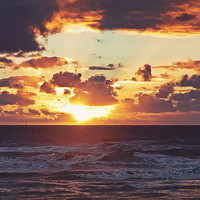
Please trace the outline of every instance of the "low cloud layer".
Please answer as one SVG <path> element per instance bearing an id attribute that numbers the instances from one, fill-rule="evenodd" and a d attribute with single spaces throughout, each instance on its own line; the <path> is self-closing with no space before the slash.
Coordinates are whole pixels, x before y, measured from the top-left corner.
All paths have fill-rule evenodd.
<path id="1" fill-rule="evenodd" d="M 34 104 L 35 102 L 32 98 L 32 94 L 25 93 L 18 91 L 17 94 L 12 94 L 6 91 L 3 91 L 0 95 L 0 105 L 16 105 L 25 106 Z"/>
<path id="2" fill-rule="evenodd" d="M 32 76 L 16 76 L 12 77 L 3 79 L 0 79 L 0 87 L 6 87 L 11 88 L 22 89 L 27 86 L 35 88 L 37 88 L 39 83 L 43 81 L 43 79 L 38 77 Z"/>

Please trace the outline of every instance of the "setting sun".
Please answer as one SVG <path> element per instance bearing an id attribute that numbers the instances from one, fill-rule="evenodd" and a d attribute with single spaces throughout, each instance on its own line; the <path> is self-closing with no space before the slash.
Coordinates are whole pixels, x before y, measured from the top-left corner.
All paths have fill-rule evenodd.
<path id="1" fill-rule="evenodd" d="M 93 118 L 103 118 L 108 116 L 113 109 L 114 109 L 115 105 L 107 106 L 94 106 L 76 105 L 72 105 L 68 103 L 59 109 L 60 110 L 62 110 L 62 112 L 71 113 L 74 117 L 79 123 L 82 122 L 88 121 Z"/>

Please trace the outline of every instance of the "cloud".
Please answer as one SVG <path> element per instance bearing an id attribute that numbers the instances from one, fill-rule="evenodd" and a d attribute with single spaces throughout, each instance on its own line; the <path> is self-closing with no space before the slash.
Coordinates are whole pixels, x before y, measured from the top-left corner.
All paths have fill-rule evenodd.
<path id="1" fill-rule="evenodd" d="M 6 56 L 12 56 L 13 57 L 20 58 L 35 57 L 40 57 L 42 52 L 40 51 L 26 52 L 19 50 L 21 51 L 19 51 L 15 53 L 10 53 Z"/>
<path id="2" fill-rule="evenodd" d="M 31 115 L 38 115 L 38 117 L 41 113 L 37 110 L 29 108 L 28 110 Z"/>
<path id="3" fill-rule="evenodd" d="M 51 84 L 55 85 L 59 87 L 72 87 L 74 86 L 81 81 L 81 76 L 83 75 L 79 73 L 77 74 L 71 73 L 67 71 L 65 72 L 60 71 L 59 73 L 54 74 L 51 80 Z"/>
<path id="4" fill-rule="evenodd" d="M 27 86 L 31 87 L 36 88 L 38 87 L 38 83 L 42 82 L 44 80 L 38 77 L 32 76 L 15 76 L 13 77 L 2 79 L 0 79 L 0 87 L 4 87 L 13 88 L 22 89 L 26 86 Z"/>
<path id="5" fill-rule="evenodd" d="M 44 50 L 44 46 L 37 39 L 38 36 L 43 36 L 44 38 L 50 34 L 60 33 L 65 25 L 70 24 L 82 24 L 93 29 L 104 30 L 126 30 L 142 32 L 173 34 L 181 35 L 182 34 L 191 34 L 200 32 L 199 17 L 200 17 L 199 8 L 200 3 L 195 0 L 170 0 L 166 1 L 148 0 L 118 0 L 120 1 L 112 0 L 77 0 L 73 1 L 69 0 L 23 0 L 19 1 L 13 0 L 1 0 L 0 17 L 1 30 L 0 35 L 0 53 L 9 53 L 23 51 L 28 52 Z"/>
<path id="6" fill-rule="evenodd" d="M 23 108 L 20 107 L 14 110 L 10 111 L 5 110 L 4 113 L 8 114 L 9 115 L 22 115 L 26 113 L 24 112 Z"/>
<path id="7" fill-rule="evenodd" d="M 39 110 L 43 113 L 43 114 L 49 116 L 47 115 L 52 115 L 52 114 L 47 108 L 43 108 Z"/>
<path id="8" fill-rule="evenodd" d="M 95 66 L 92 66 L 88 68 L 90 69 L 88 70 L 113 70 L 116 68 L 112 67 L 113 68 L 109 67 Z"/>
<path id="9" fill-rule="evenodd" d="M 40 87 L 40 92 L 42 92 L 50 94 L 55 94 L 55 90 L 50 83 L 49 83 L 45 81 Z"/>
<path id="10" fill-rule="evenodd" d="M 176 101 L 183 101 L 196 100 L 200 100 L 200 90 L 191 90 L 191 91 L 183 93 L 176 93 L 171 95 L 170 98 L 171 100 Z"/>
<path id="11" fill-rule="evenodd" d="M 187 75 L 182 76 L 181 80 L 177 83 L 179 86 L 184 87 L 190 86 L 198 89 L 200 88 L 200 75 L 195 74 L 190 77 Z"/>
<path id="12" fill-rule="evenodd" d="M 70 103 L 73 104 L 79 104 L 84 105 L 97 106 L 112 105 L 118 103 L 118 101 L 115 97 L 117 96 L 117 92 L 114 89 L 112 85 L 114 82 L 109 80 L 103 75 L 96 75 L 91 77 L 87 80 L 83 81 L 81 79 L 82 74 L 78 73 L 80 74 L 72 73 L 67 71 L 63 72 L 61 71 L 58 73 L 54 74 L 52 78 L 49 82 L 45 81 L 40 87 L 40 92 L 55 94 L 55 87 L 69 87 L 73 88 L 73 95 L 72 95 L 70 90 L 66 89 L 64 91 L 64 95 L 70 95 L 71 93 L 70 99 Z M 122 88 L 118 88 L 116 89 L 120 89 Z"/>
<path id="13" fill-rule="evenodd" d="M 41 68 L 43 69 L 52 68 L 56 66 L 64 66 L 68 64 L 68 60 L 67 62 L 66 58 L 60 57 L 53 56 L 55 57 L 46 57 L 34 58 L 27 61 L 25 61 L 15 67 L 15 69 L 22 68 L 32 68 L 36 69 Z"/>
<path id="14" fill-rule="evenodd" d="M 132 124 L 137 125 L 170 125 L 168 124 L 175 125 L 198 125 L 200 120 L 200 112 L 178 112 L 158 113 L 139 113 L 141 114 L 130 113 L 126 112 L 126 116 L 124 113 L 116 113 L 110 114 L 110 116 L 108 120 L 104 122 L 106 124 L 111 125 L 109 124 L 120 125 L 128 125 Z M 102 122 L 96 121 L 95 121 L 97 125 L 98 122 L 101 124 Z"/>
<path id="15" fill-rule="evenodd" d="M 172 70 L 172 71 L 180 69 L 183 70 L 193 70 L 197 72 L 200 72 L 200 60 L 196 60 L 188 59 L 187 61 L 183 61 L 175 62 L 171 65 L 157 66 L 152 68 L 158 68 L 163 69 Z"/>
<path id="16" fill-rule="evenodd" d="M 143 66 L 143 68 L 139 68 L 139 69 L 137 72 L 136 70 L 135 77 L 132 78 L 132 80 L 137 81 L 151 81 L 152 75 L 151 70 L 151 66 L 146 64 L 146 65 Z"/>
<path id="17" fill-rule="evenodd" d="M 124 67 L 123 66 L 120 62 L 118 65 L 110 64 L 105 67 L 103 66 L 93 66 L 89 67 L 89 70 L 115 70 L 116 69 Z"/>
<path id="18" fill-rule="evenodd" d="M 38 36 L 43 36 L 44 38 L 50 34 L 60 33 L 65 25 L 76 23 L 74 24 L 82 24 L 93 29 L 104 30 L 124 30 L 142 32 L 173 34 L 179 35 L 184 34 L 192 34 L 200 32 L 199 17 L 200 19 L 199 8 L 200 3 L 195 0 L 170 0 L 166 1 L 148 0 L 118 0 L 120 1 L 112 0 L 77 0 L 73 1 L 69 0 L 23 0 L 19 1 L 13 0 L 1 0 L 0 17 L 1 30 L 0 35 L 0 53 L 9 53 L 23 51 L 28 52 L 44 50 L 44 46 L 37 39 Z"/>
<path id="19" fill-rule="evenodd" d="M 167 98 L 169 95 L 170 94 L 174 92 L 174 84 L 172 83 L 167 83 L 165 84 L 160 86 L 159 88 L 159 92 L 155 94 L 156 97 L 161 98 Z"/>
<path id="20" fill-rule="evenodd" d="M 171 95 L 169 99 L 164 99 L 162 98 L 167 98 L 169 94 L 168 95 L 169 91 L 165 93 L 166 92 L 164 92 L 159 95 L 156 92 L 155 96 L 152 94 L 143 94 L 141 93 L 137 95 L 138 99 L 138 103 L 135 103 L 135 100 L 129 98 L 122 101 L 120 103 L 115 111 L 117 113 L 122 115 L 122 113 L 127 113 L 127 115 L 130 115 L 130 113 L 138 113 L 139 116 L 143 113 L 157 113 L 188 112 L 200 112 L 200 90 L 191 90 L 191 91 L 183 93 L 176 93 Z M 171 88 L 169 93 L 173 93 L 173 85 L 168 84 L 164 85 L 165 90 L 167 85 L 167 89 Z M 163 86 L 160 87 L 163 88 Z"/>
<path id="21" fill-rule="evenodd" d="M 5 57 L 0 57 L 0 63 L 3 64 L 13 64 L 13 61 L 12 60 Z"/>
<path id="22" fill-rule="evenodd" d="M 0 22 L 1 26 L 0 37 L 0 53 L 10 52 L 17 52 L 21 50 L 26 52 L 33 51 L 38 51 L 44 48 L 36 41 L 36 37 L 33 29 L 36 28 L 41 35 L 45 35 L 47 31 L 44 25 L 45 22 L 51 20 L 54 12 L 58 10 L 57 1 L 55 0 L 22 0 L 18 1 L 14 0 L 1 0 L 0 3 L 1 4 L 0 11 Z"/>
<path id="23" fill-rule="evenodd" d="M 199 100 L 187 100 L 189 101 L 185 100 L 187 101 L 179 101 L 176 106 L 177 110 L 181 112 L 188 112 L 193 111 L 200 112 L 200 104 Z"/>
<path id="24" fill-rule="evenodd" d="M 32 94 L 25 93 L 18 91 L 17 94 L 12 94 L 6 91 L 3 91 L 0 95 L 0 105 L 17 105 L 26 106 L 34 104 L 35 102 L 32 98 Z"/>
<path id="25" fill-rule="evenodd" d="M 86 1 L 79 0 L 73 1 L 59 0 L 60 6 L 60 10 L 54 18 L 54 21 L 48 25 L 49 29 L 59 32 L 65 24 L 69 23 L 79 23 L 86 24 L 94 29 L 105 30 L 127 30 L 141 32 L 161 33 L 172 34 L 176 34 L 178 35 L 186 33 L 186 34 L 199 33 L 200 29 L 199 22 L 199 7 L 200 3 L 195 0 L 179 0 L 181 1 L 173 0 L 164 1 L 150 0 L 122 0 L 117 1 L 115 0 L 84 0 Z"/>
<path id="26" fill-rule="evenodd" d="M 75 96 L 71 97 L 70 102 L 70 103 L 75 104 L 80 104 L 92 106 L 103 106 L 117 104 L 118 102 L 115 96 L 117 96 L 117 94 L 114 90 L 114 88 L 110 85 L 112 85 L 112 81 L 105 79 L 107 78 L 103 75 L 96 75 L 91 77 L 87 80 L 78 84 L 74 91 Z"/>
<path id="27" fill-rule="evenodd" d="M 5 110 L 4 112 L 0 112 L 0 122 L 4 124 L 16 124 L 18 123 L 23 124 L 21 123 L 25 124 L 25 122 L 28 118 L 28 124 L 58 124 L 63 123 L 61 124 L 71 123 L 69 124 L 74 123 L 76 122 L 72 115 L 67 113 L 57 112 L 51 112 L 47 109 L 46 108 L 47 111 L 46 112 L 42 112 L 43 109 L 40 110 L 40 111 L 35 109 L 29 108 L 28 111 L 23 111 L 22 108 L 20 108 L 10 111 Z M 47 112 L 48 110 L 48 114 Z M 19 116 L 20 114 L 20 118 Z"/>
<path id="28" fill-rule="evenodd" d="M 197 16 L 186 13 L 182 13 L 180 16 L 176 17 L 177 20 L 183 22 L 189 21 L 195 19 L 196 17 Z"/>
<path id="29" fill-rule="evenodd" d="M 175 109 L 171 100 L 165 100 L 158 98 L 155 97 L 151 95 L 141 94 L 143 95 L 139 96 L 139 102 L 138 106 L 140 111 L 143 112 L 152 113 L 169 112 L 174 112 L 175 110 Z"/>
<path id="30" fill-rule="evenodd" d="M 142 94 L 140 94 L 138 100 L 138 101 L 137 105 L 133 99 L 126 99 L 121 102 L 118 107 L 116 111 L 116 112 L 133 113 L 158 113 L 171 112 L 175 112 L 176 110 L 176 109 L 173 105 L 172 101 L 170 100 L 166 100 L 158 98 L 152 95 Z"/>
<path id="31" fill-rule="evenodd" d="M 10 67 L 14 65 L 13 61 L 12 60 L 7 58 L 8 57 L 0 57 L 0 69 L 5 69 L 6 67 Z"/>

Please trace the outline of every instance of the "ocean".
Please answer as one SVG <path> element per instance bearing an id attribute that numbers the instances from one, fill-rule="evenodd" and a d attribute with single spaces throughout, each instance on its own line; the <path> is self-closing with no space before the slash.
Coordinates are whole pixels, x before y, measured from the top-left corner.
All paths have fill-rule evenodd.
<path id="1" fill-rule="evenodd" d="M 35 199 L 40 200 L 57 199 L 55 200 L 74 199 L 100 200 L 107 199 L 115 200 L 120 199 L 200 199 L 200 126 L 0 126 L 0 199 L 5 200 L 20 200 Z"/>

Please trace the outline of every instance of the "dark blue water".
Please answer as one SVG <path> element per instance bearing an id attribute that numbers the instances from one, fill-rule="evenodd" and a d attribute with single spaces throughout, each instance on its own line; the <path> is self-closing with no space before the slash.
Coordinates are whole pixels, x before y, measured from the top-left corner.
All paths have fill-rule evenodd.
<path id="1" fill-rule="evenodd" d="M 0 199 L 44 199 L 113 199 L 200 199 L 200 126 L 0 126 Z"/>

